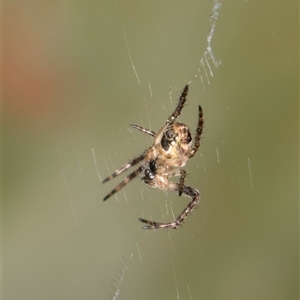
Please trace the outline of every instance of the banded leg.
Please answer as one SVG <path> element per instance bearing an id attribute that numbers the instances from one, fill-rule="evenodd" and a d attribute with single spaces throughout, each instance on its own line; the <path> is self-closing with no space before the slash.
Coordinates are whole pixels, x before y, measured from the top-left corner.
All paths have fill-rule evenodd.
<path id="1" fill-rule="evenodd" d="M 113 174 L 106 178 L 102 181 L 102 184 L 105 183 L 110 180 L 116 177 L 121 174 L 125 171 L 132 166 L 136 165 L 137 164 L 144 159 L 146 155 L 146 150 L 145 152 L 140 155 L 140 156 L 135 158 L 130 161 L 125 165 L 119 169 L 114 172 Z"/>
<path id="2" fill-rule="evenodd" d="M 104 197 L 103 201 L 105 201 L 114 194 L 118 192 L 121 189 L 130 181 L 134 178 L 140 173 L 144 170 L 144 165 L 141 165 L 140 167 L 131 173 L 117 186 L 106 196 Z"/>
<path id="3" fill-rule="evenodd" d="M 170 117 L 169 117 L 164 125 L 159 131 L 156 135 L 154 140 L 153 145 L 157 145 L 159 144 L 164 133 L 168 126 L 173 124 L 179 115 L 180 115 L 186 101 L 186 99 L 188 92 L 189 87 L 187 84 L 184 88 L 178 101 L 177 107 L 176 108 Z"/>
<path id="4" fill-rule="evenodd" d="M 135 124 L 131 124 L 132 127 L 141 131 L 145 133 L 154 137 L 156 134 L 154 131 L 151 131 L 147 129 Z"/>
<path id="5" fill-rule="evenodd" d="M 179 196 L 181 196 L 183 191 L 184 184 L 187 174 L 185 170 L 183 169 L 173 169 L 171 172 L 170 170 L 169 177 L 176 176 L 181 176 L 179 181 L 178 188 L 178 192 Z M 176 191 L 176 186 L 175 189 Z"/>
<path id="6" fill-rule="evenodd" d="M 173 124 L 178 117 L 180 115 L 186 101 L 186 99 L 188 92 L 189 87 L 187 84 L 184 88 L 178 101 L 177 107 L 176 108 L 170 117 L 168 118 L 167 123 L 169 125 Z"/>
<path id="7" fill-rule="evenodd" d="M 203 112 L 201 107 L 199 104 L 198 108 L 199 110 L 198 125 L 196 131 L 195 139 L 193 148 L 191 150 L 188 155 L 189 158 L 193 157 L 196 153 L 198 150 L 200 146 L 200 142 L 203 129 L 204 120 L 203 116 Z"/>
<path id="8" fill-rule="evenodd" d="M 187 175 L 186 171 L 184 169 L 180 169 L 181 177 L 180 176 L 179 187 L 179 196 L 181 196 L 183 192 L 184 185 L 185 179 Z"/>
<path id="9" fill-rule="evenodd" d="M 200 192 L 195 189 L 191 187 L 187 186 L 183 186 L 183 194 L 184 194 L 191 198 L 191 200 L 187 206 L 184 210 L 178 217 L 175 221 L 167 223 L 156 222 L 147 220 L 140 218 L 138 220 L 143 223 L 148 224 L 148 226 L 143 226 L 142 228 L 147 230 L 149 229 L 170 228 L 177 229 L 184 221 L 191 212 L 198 206 L 200 198 Z M 174 191 L 178 190 L 178 185 L 176 185 L 177 187 Z"/>

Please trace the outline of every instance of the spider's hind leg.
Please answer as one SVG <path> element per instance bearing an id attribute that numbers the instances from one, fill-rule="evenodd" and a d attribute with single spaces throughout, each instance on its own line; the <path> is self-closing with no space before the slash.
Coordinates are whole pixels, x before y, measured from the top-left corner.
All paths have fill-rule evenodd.
<path id="1" fill-rule="evenodd" d="M 189 186 L 183 186 L 183 188 L 182 193 L 191 198 L 191 200 L 187 206 L 183 211 L 177 218 L 177 219 L 172 222 L 166 223 L 156 222 L 147 220 L 140 218 L 138 220 L 143 223 L 148 224 L 148 226 L 143 226 L 142 228 L 147 230 L 149 229 L 170 228 L 177 229 L 184 221 L 191 212 L 198 206 L 200 198 L 200 194 L 199 191 Z M 174 183 L 170 183 L 170 187 L 172 187 L 173 191 L 178 191 L 179 189 L 179 185 Z"/>
<path id="2" fill-rule="evenodd" d="M 170 171 L 169 175 L 170 177 L 175 176 L 180 176 L 180 178 L 178 186 L 178 192 L 179 196 L 181 196 L 183 192 L 183 189 L 185 181 L 187 174 L 187 172 L 183 169 L 172 169 L 174 170 Z"/>
<path id="3" fill-rule="evenodd" d="M 142 164 L 140 167 L 131 173 L 117 186 L 107 195 L 104 197 L 103 201 L 105 201 L 110 197 L 116 193 L 121 189 L 139 174 L 144 170 L 144 166 Z"/>
<path id="4" fill-rule="evenodd" d="M 145 158 L 146 154 L 146 150 L 144 153 L 128 162 L 128 163 L 119 169 L 117 170 L 111 175 L 103 180 L 102 179 L 102 184 L 107 182 L 121 174 L 128 169 L 133 166 L 137 164 L 142 161 Z"/>
<path id="5" fill-rule="evenodd" d="M 180 169 L 181 177 L 180 176 L 179 189 L 179 196 L 181 196 L 183 192 L 184 185 L 185 179 L 187 175 L 186 171 L 184 169 Z"/>

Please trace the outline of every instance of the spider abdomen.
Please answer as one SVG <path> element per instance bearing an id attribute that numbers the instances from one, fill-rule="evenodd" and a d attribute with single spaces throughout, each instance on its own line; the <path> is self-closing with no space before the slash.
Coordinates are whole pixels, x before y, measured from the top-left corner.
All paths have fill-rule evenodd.
<path id="1" fill-rule="evenodd" d="M 144 177 L 142 178 L 146 184 L 147 183 L 148 183 L 154 179 L 157 173 L 156 172 L 157 169 L 156 162 L 155 160 L 150 160 L 150 161 L 146 168 L 144 172 Z"/>

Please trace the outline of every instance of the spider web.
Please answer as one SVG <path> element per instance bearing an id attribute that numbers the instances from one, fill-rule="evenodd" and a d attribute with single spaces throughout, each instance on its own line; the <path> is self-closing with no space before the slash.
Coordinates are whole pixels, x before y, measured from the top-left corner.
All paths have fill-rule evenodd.
<path id="1" fill-rule="evenodd" d="M 299 180 L 297 166 L 299 149 L 298 106 L 298 33 L 291 21 L 297 19 L 297 2 L 282 3 L 271 1 L 223 1 L 219 0 L 174 2 L 152 1 L 63 1 L 39 4 L 33 2 L 30 7 L 22 0 L 4 4 L 3 37 L 7 50 L 3 52 L 3 97 L 4 101 L 3 128 L 3 199 L 1 203 L 2 255 L 1 265 L 3 272 L 1 291 L 3 299 L 273 299 L 296 299 L 298 294 L 298 195 Z M 151 137 L 129 127 L 133 123 L 157 132 L 175 107 L 184 84 L 190 84 L 188 99 L 179 120 L 195 131 L 197 123 L 197 108 L 200 103 L 204 111 L 205 125 L 199 152 L 187 164 L 186 184 L 198 189 L 202 193 L 199 206 L 178 230 L 141 230 L 138 217 L 164 222 L 174 220 L 188 204 L 188 198 L 147 187 L 137 178 L 104 203 L 102 198 L 125 177 L 120 176 L 102 186 L 101 181 L 150 145 Z"/>

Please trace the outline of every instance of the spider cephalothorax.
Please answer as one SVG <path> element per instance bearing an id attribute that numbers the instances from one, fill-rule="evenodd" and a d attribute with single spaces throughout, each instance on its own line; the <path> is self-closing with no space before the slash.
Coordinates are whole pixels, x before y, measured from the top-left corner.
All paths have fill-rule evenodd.
<path id="1" fill-rule="evenodd" d="M 186 171 L 182 169 L 190 158 L 194 156 L 199 149 L 204 120 L 201 106 L 198 107 L 198 124 L 195 137 L 194 146 L 192 143 L 192 137 L 189 129 L 184 123 L 175 123 L 177 117 L 181 114 L 188 92 L 188 85 L 186 85 L 183 90 L 175 110 L 157 134 L 154 132 L 134 124 L 133 123 L 132 127 L 152 136 L 154 139 L 151 146 L 139 156 L 135 158 L 101 182 L 104 183 L 119 175 L 132 166 L 142 163 L 137 169 L 131 173 L 114 189 L 104 198 L 104 201 L 117 192 L 140 173 L 144 173 L 142 179 L 148 186 L 159 188 L 163 190 L 178 192 L 179 196 L 184 194 L 192 199 L 183 212 L 179 215 L 175 221 L 167 223 L 163 223 L 151 221 L 139 218 L 140 221 L 149 225 L 143 227 L 144 229 L 165 228 L 177 228 L 186 218 L 191 211 L 198 205 L 200 197 L 199 191 L 191 187 L 184 185 L 186 175 Z M 181 176 L 178 184 L 168 179 L 174 176 Z"/>
<path id="2" fill-rule="evenodd" d="M 167 129 L 164 133 L 161 139 L 160 143 L 162 148 L 161 150 L 162 154 L 166 156 L 166 158 L 175 158 L 179 156 L 186 155 L 191 148 L 192 144 L 192 140 L 190 131 L 188 127 L 184 124 L 180 123 L 175 123 L 170 126 Z"/>

